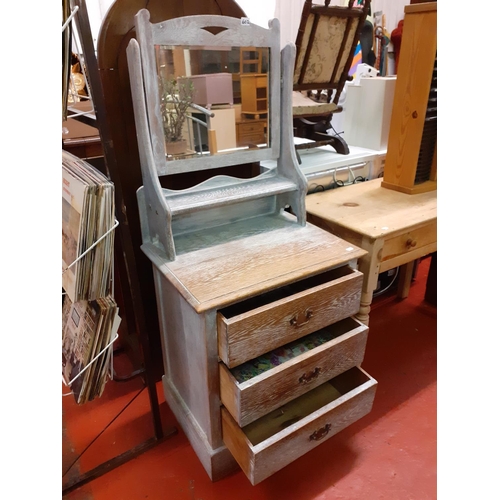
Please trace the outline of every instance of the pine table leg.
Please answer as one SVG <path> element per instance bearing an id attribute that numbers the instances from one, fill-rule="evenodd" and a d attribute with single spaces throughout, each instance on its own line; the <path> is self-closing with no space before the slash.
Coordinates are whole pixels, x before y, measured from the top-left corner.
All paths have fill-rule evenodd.
<path id="1" fill-rule="evenodd" d="M 362 289 L 361 293 L 360 308 L 356 318 L 366 325 L 368 325 L 370 308 L 373 297 L 373 293 L 376 288 L 378 279 L 381 258 L 384 241 L 382 240 L 377 240 L 371 241 L 364 238 L 361 247 L 369 252 L 368 254 L 360 259 L 358 269 L 364 274 Z"/>
<path id="2" fill-rule="evenodd" d="M 397 296 L 400 299 L 404 299 L 408 297 L 414 270 L 415 260 L 400 266 L 400 275 L 398 279 L 398 283 Z"/>

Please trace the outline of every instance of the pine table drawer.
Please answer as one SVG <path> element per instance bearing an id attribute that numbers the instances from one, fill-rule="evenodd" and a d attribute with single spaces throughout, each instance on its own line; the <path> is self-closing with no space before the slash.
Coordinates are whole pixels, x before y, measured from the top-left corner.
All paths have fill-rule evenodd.
<path id="1" fill-rule="evenodd" d="M 377 382 L 360 368 L 355 367 L 347 371 L 243 428 L 239 426 L 224 407 L 221 408 L 223 441 L 253 485 L 262 481 L 370 412 L 373 404 Z"/>
<path id="2" fill-rule="evenodd" d="M 437 223 L 435 220 L 433 223 L 408 231 L 398 236 L 386 240 L 383 247 L 381 260 L 382 262 L 406 253 L 414 251 L 417 251 L 435 243 L 437 231 Z"/>
<path id="3" fill-rule="evenodd" d="M 218 343 L 219 357 L 229 368 L 233 368 L 253 358 L 354 314 L 359 310 L 363 274 L 346 265 L 312 277 L 220 310 L 217 315 Z"/>
<path id="4" fill-rule="evenodd" d="M 353 318 L 347 318 L 336 323 L 252 360 L 231 370 L 219 362 L 221 401 L 241 428 L 250 423 L 351 368 L 360 365 L 363 361 L 369 328 Z"/>

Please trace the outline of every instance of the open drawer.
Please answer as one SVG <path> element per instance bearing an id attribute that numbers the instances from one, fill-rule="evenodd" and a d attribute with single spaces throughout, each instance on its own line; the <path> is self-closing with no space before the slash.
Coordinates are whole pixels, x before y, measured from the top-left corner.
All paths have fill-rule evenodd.
<path id="1" fill-rule="evenodd" d="M 347 318 L 336 323 L 247 362 L 230 370 L 221 361 L 219 365 L 221 402 L 241 427 L 246 425 L 351 368 L 362 363 L 364 356 L 369 328 L 353 318 Z"/>
<path id="2" fill-rule="evenodd" d="M 359 309 L 363 274 L 346 265 L 321 274 L 299 281 L 265 294 L 241 302 L 223 309 L 217 313 L 218 347 L 219 357 L 230 369 L 262 354 L 357 313 Z"/>
<path id="3" fill-rule="evenodd" d="M 225 408 L 221 407 L 223 437 L 223 441 L 254 486 L 351 424 L 370 412 L 373 404 L 377 382 L 360 368 L 354 367 L 241 429 Z"/>

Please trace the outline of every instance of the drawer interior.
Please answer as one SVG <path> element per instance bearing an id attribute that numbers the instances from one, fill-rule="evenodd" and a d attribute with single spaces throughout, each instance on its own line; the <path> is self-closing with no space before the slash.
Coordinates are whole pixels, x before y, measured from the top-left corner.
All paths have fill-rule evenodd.
<path id="1" fill-rule="evenodd" d="M 360 386 L 370 380 L 370 377 L 356 367 L 350 369 L 327 382 L 249 424 L 242 429 L 249 441 L 254 446 L 266 440 L 330 403 Z"/>
<path id="2" fill-rule="evenodd" d="M 273 350 L 240 365 L 230 370 L 239 385 L 304 353 L 343 335 L 360 326 L 358 322 L 351 318 L 347 318 L 334 324 Z"/>
<path id="3" fill-rule="evenodd" d="M 227 319 L 243 314 L 258 308 L 272 303 L 305 291 L 331 282 L 354 273 L 355 272 L 350 266 L 346 265 L 318 275 L 294 282 L 289 285 L 282 287 L 238 303 L 220 310 L 220 312 Z"/>

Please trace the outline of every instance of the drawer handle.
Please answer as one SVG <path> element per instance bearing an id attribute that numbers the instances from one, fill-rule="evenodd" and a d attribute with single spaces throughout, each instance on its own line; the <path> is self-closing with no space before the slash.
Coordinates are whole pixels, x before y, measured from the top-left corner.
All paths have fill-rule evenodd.
<path id="1" fill-rule="evenodd" d="M 326 424 L 325 426 L 319 429 L 312 434 L 310 435 L 309 439 L 310 441 L 314 440 L 317 441 L 323 438 L 327 435 L 331 428 L 331 424 Z"/>
<path id="2" fill-rule="evenodd" d="M 321 368 L 317 367 L 314 369 L 315 370 L 308 373 L 304 373 L 299 379 L 299 383 L 308 383 L 312 381 L 314 379 L 318 377 L 321 371 Z"/>
<path id="3" fill-rule="evenodd" d="M 408 249 L 411 248 L 415 247 L 417 243 L 416 241 L 410 238 L 406 241 L 406 246 Z"/>
<path id="4" fill-rule="evenodd" d="M 306 312 L 304 321 L 303 321 L 299 323 L 298 320 L 297 316 L 294 316 L 290 321 L 290 323 L 292 326 L 299 327 L 303 326 L 305 324 L 311 319 L 313 315 L 313 311 L 309 310 L 306 311 Z"/>

